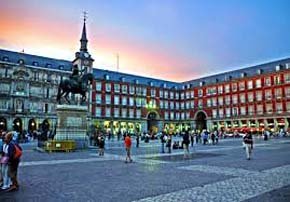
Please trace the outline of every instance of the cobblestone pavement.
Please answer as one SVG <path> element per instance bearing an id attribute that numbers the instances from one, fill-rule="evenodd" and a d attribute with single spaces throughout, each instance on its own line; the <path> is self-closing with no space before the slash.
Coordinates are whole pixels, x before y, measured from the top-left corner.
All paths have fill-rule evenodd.
<path id="1" fill-rule="evenodd" d="M 173 150 L 171 154 L 161 154 L 159 141 L 153 141 L 148 144 L 141 143 L 141 148 L 132 148 L 133 163 L 124 164 L 125 153 L 122 142 L 108 142 L 104 157 L 98 156 L 96 149 L 66 153 L 42 153 L 34 150 L 34 145 L 24 145 L 24 155 L 19 170 L 20 189 L 15 192 L 0 192 L 0 201 L 54 201 L 165 201 L 245 201 L 249 202 L 262 201 L 290 201 L 290 139 L 272 139 L 266 142 L 256 139 L 252 160 L 246 160 L 245 152 L 242 148 L 241 139 L 228 139 L 216 145 L 195 145 L 191 150 L 191 158 L 183 158 L 183 150 Z"/>

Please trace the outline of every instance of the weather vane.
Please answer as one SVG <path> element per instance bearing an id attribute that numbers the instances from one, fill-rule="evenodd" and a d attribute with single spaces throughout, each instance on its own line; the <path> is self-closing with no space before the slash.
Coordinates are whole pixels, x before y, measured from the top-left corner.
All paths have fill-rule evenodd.
<path id="1" fill-rule="evenodd" d="M 87 16 L 87 14 L 88 14 L 85 10 L 83 13 L 84 17 L 84 21 L 85 23 L 88 17 Z"/>

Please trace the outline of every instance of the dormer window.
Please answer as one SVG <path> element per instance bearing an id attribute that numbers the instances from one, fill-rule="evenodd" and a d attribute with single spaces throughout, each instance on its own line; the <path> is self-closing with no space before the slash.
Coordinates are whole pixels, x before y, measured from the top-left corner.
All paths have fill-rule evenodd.
<path id="1" fill-rule="evenodd" d="M 150 86 L 153 86 L 153 82 L 151 80 L 149 83 Z"/>
<path id="2" fill-rule="evenodd" d="M 242 73 L 241 74 L 241 78 L 244 78 L 248 75 L 244 72 Z"/>
<path id="3" fill-rule="evenodd" d="M 104 78 L 105 76 L 105 80 L 109 80 L 110 79 L 109 75 L 105 74 Z"/>
<path id="4" fill-rule="evenodd" d="M 166 83 L 163 83 L 163 88 L 166 88 L 167 87 Z"/>
<path id="5" fill-rule="evenodd" d="M 22 65 L 23 63 L 24 65 L 24 60 L 22 59 L 21 59 L 17 62 Z"/>
<path id="6" fill-rule="evenodd" d="M 135 84 L 139 84 L 139 80 L 136 79 L 135 82 Z"/>
<path id="7" fill-rule="evenodd" d="M 125 79 L 126 78 L 122 77 L 119 79 L 123 82 L 125 82 Z"/>
<path id="8" fill-rule="evenodd" d="M 34 66 L 38 66 L 38 62 L 35 62 L 35 61 L 31 64 Z"/>
<path id="9" fill-rule="evenodd" d="M 46 64 L 46 68 L 51 68 L 51 64 Z"/>
<path id="10" fill-rule="evenodd" d="M 276 66 L 276 71 L 280 71 L 282 69 L 282 65 L 280 64 Z"/>
<path id="11" fill-rule="evenodd" d="M 62 70 L 64 69 L 64 65 L 59 65 L 59 69 Z"/>
<path id="12" fill-rule="evenodd" d="M 260 76 L 263 72 L 263 70 L 262 69 L 258 69 L 257 72 Z"/>
<path id="13" fill-rule="evenodd" d="M 216 77 L 215 82 L 218 83 L 219 81 L 218 77 L 217 79 Z"/>
<path id="14" fill-rule="evenodd" d="M 200 82 L 200 87 L 204 86 L 205 84 L 205 82 L 203 81 Z"/>
<path id="15" fill-rule="evenodd" d="M 3 62 L 4 61 L 8 62 L 9 60 L 10 59 L 6 56 L 4 56 L 3 58 Z"/>

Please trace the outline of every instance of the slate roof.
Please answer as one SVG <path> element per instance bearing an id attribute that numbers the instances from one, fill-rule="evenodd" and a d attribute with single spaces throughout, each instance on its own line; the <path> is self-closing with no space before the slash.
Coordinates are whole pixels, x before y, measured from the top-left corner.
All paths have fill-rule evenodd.
<path id="1" fill-rule="evenodd" d="M 8 58 L 8 62 L 14 63 L 18 63 L 21 59 L 23 60 L 25 65 L 29 65 L 34 66 L 51 69 L 56 69 L 60 70 L 71 71 L 72 67 L 72 62 L 64 60 L 51 58 L 34 55 L 29 54 L 20 52 L 16 52 L 0 49 L 0 60 L 4 61 L 6 56 L 7 60 Z"/>
<path id="2" fill-rule="evenodd" d="M 99 80 L 103 80 L 107 76 L 109 76 L 109 80 L 115 81 L 132 83 L 136 83 L 144 85 L 150 85 L 150 82 L 152 82 L 152 86 L 159 87 L 164 87 L 164 83 L 168 89 L 172 88 L 181 89 L 185 86 L 196 87 L 200 86 L 201 81 L 205 85 L 215 84 L 218 83 L 242 78 L 241 74 L 245 74 L 245 77 L 251 77 L 259 74 L 258 71 L 262 71 L 261 74 L 265 73 L 276 72 L 276 65 L 281 65 L 281 70 L 286 68 L 285 64 L 289 64 L 290 69 L 290 58 L 285 58 L 262 64 L 240 69 L 230 71 L 196 79 L 179 83 L 135 75 L 113 71 L 93 68 L 93 72 L 95 79 Z M 5 61 L 5 57 L 9 61 L 7 62 L 18 63 L 21 58 L 27 66 L 29 65 L 51 69 L 55 69 L 67 71 L 71 71 L 72 67 L 72 62 L 70 61 L 51 58 L 34 55 L 29 54 L 20 52 L 16 52 L 0 49 L 0 60 Z M 37 62 L 37 64 L 34 63 Z"/>

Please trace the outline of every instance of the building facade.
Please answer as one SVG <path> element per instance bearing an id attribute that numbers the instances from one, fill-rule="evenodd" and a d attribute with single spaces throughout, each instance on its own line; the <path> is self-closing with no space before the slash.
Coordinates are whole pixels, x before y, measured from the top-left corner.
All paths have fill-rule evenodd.
<path id="1" fill-rule="evenodd" d="M 288 130 L 290 122 L 290 58 L 283 59 L 245 68 L 180 83 L 105 70 L 93 68 L 93 60 L 87 49 L 86 25 L 84 21 L 81 37 L 81 46 L 73 61 L 61 60 L 5 50 L 0 50 L 0 129 L 21 131 L 48 130 L 54 130 L 56 122 L 56 97 L 58 90 L 58 85 L 61 80 L 70 76 L 73 66 L 77 66 L 81 73 L 93 73 L 94 81 L 87 96 L 88 116 L 88 126 L 93 125 L 115 134 L 126 131 L 132 133 L 150 131 L 154 133 L 164 130 L 171 133 L 177 133 L 183 130 L 217 129 L 226 131 L 243 130 L 249 130 L 255 132 L 260 132 L 266 129 L 277 131 L 281 129 Z M 71 97 L 76 104 L 80 98 L 76 95 Z"/>

